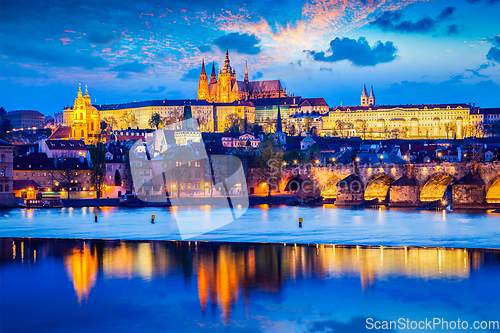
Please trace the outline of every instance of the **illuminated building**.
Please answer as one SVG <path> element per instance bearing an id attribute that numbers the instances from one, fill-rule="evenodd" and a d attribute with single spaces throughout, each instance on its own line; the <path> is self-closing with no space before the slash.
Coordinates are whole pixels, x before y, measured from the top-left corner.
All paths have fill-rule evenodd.
<path id="1" fill-rule="evenodd" d="M 2 120 L 10 120 L 13 129 L 21 129 L 36 128 L 40 128 L 44 126 L 45 122 L 44 120 L 45 116 L 38 111 L 28 110 L 17 110 L 8 112 L 2 116 Z"/>
<path id="2" fill-rule="evenodd" d="M 455 137 L 460 139 L 468 135 L 471 131 L 471 106 L 467 104 L 433 104 L 411 105 L 381 105 L 369 104 L 372 100 L 374 104 L 375 98 L 371 94 L 373 101 L 366 93 L 366 88 L 364 88 L 362 95 L 362 106 L 343 106 L 332 109 L 327 116 L 323 117 L 323 127 L 322 132 L 327 135 L 340 136 L 359 136 L 369 138 L 401 138 L 451 138 Z M 366 102 L 363 101 L 366 97 Z"/>
<path id="3" fill-rule="evenodd" d="M 13 191 L 13 152 L 14 146 L 4 140 L 0 140 L 0 202 L 0 206 L 15 206 L 15 197 Z"/>
<path id="4" fill-rule="evenodd" d="M 209 82 L 205 69 L 205 64 L 203 59 L 198 88 L 198 99 L 207 101 L 213 103 L 229 103 L 238 100 L 243 100 L 269 98 L 276 98 L 280 93 L 286 96 L 286 92 L 279 80 L 249 81 L 248 74 L 248 66 L 246 66 L 245 71 L 244 81 L 237 81 L 236 76 L 236 71 L 231 67 L 227 49 L 223 68 L 219 71 L 218 76 L 216 76 L 214 63 L 212 66 L 212 72 Z"/>
<path id="5" fill-rule="evenodd" d="M 71 130 L 70 137 L 76 140 L 84 140 L 88 144 L 96 143 L 99 139 L 100 129 L 100 116 L 98 111 L 91 103 L 90 97 L 86 88 L 85 96 L 82 96 L 81 85 L 79 88 L 78 94 L 73 107 L 72 106 L 73 115 L 71 123 Z M 64 110 L 67 112 L 70 110 Z"/>

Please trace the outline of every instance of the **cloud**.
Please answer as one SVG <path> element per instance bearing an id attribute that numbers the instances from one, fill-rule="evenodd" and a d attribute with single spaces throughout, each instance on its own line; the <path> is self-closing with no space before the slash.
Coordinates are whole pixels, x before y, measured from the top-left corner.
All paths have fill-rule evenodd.
<path id="1" fill-rule="evenodd" d="M 322 67 L 321 66 L 320 71 L 327 71 L 331 72 L 334 70 L 331 68 Z"/>
<path id="2" fill-rule="evenodd" d="M 158 89 L 156 90 L 152 89 L 152 86 L 151 86 L 147 89 L 145 89 L 141 92 L 144 93 L 155 94 L 164 92 L 166 90 L 165 86 L 158 86 Z"/>
<path id="3" fill-rule="evenodd" d="M 486 56 L 487 59 L 495 62 L 500 63 L 500 35 L 498 35 L 487 39 L 494 45 L 492 46 L 488 52 Z"/>
<path id="4" fill-rule="evenodd" d="M 477 69 L 467 69 L 465 70 L 473 74 L 474 77 L 487 78 L 488 78 L 488 76 L 480 73 L 480 71 L 489 67 L 491 65 L 487 63 L 483 63 L 485 64 L 481 64 Z"/>
<path id="5" fill-rule="evenodd" d="M 189 71 L 182 76 L 181 81 L 187 81 L 198 82 L 199 78 L 200 78 L 201 68 L 202 67 L 196 67 L 189 70 Z M 206 65 L 205 70 L 207 73 L 207 67 Z M 211 72 L 206 75 L 210 76 Z"/>
<path id="6" fill-rule="evenodd" d="M 108 45 L 115 41 L 117 41 L 121 40 L 122 36 L 121 34 L 118 34 L 114 32 L 111 32 L 95 30 L 87 34 L 87 39 L 90 43 L 104 45 Z"/>
<path id="7" fill-rule="evenodd" d="M 341 39 L 337 37 L 330 42 L 330 47 L 326 52 L 306 51 L 315 61 L 328 62 L 335 62 L 344 60 L 348 60 L 354 65 L 359 67 L 370 66 L 374 66 L 380 63 L 385 63 L 390 62 L 396 59 L 397 49 L 390 40 L 385 43 L 377 41 L 372 48 L 365 38 L 361 37 L 357 40 L 345 37 Z"/>
<path id="8" fill-rule="evenodd" d="M 132 62 L 131 62 L 115 66 L 110 70 L 114 71 L 123 72 L 129 72 L 138 73 L 142 72 L 150 66 L 147 64 L 137 62 L 139 61 L 134 61 Z"/>
<path id="9" fill-rule="evenodd" d="M 120 72 L 117 76 L 117 78 L 122 79 L 127 79 L 131 77 L 131 74 L 123 72 Z"/>
<path id="10" fill-rule="evenodd" d="M 442 10 L 435 20 L 428 17 L 423 18 L 414 22 L 407 20 L 402 20 L 402 11 L 386 11 L 369 24 L 380 28 L 384 31 L 391 31 L 405 33 L 426 33 L 432 31 L 436 27 L 438 23 L 447 19 L 454 13 L 455 9 L 454 7 L 448 6 Z"/>
<path id="11" fill-rule="evenodd" d="M 448 25 L 446 29 L 446 33 L 449 35 L 455 35 L 461 32 L 463 30 L 456 24 L 450 24 L 452 25 Z"/>
<path id="12" fill-rule="evenodd" d="M 438 16 L 437 19 L 439 20 L 443 20 L 447 19 L 454 13 L 455 9 L 455 8 L 451 6 L 447 6 L 449 7 L 444 8 Z"/>
<path id="13" fill-rule="evenodd" d="M 204 53 L 212 51 L 212 49 L 210 45 L 202 44 L 203 45 L 199 45 L 198 48 L 200 51 L 200 52 Z"/>
<path id="14" fill-rule="evenodd" d="M 260 46 L 259 45 L 260 39 L 253 34 L 249 34 L 245 33 L 242 34 L 234 32 L 236 33 L 230 33 L 224 36 L 218 37 L 213 41 L 215 45 L 219 47 L 220 50 L 225 51 L 226 47 L 230 50 L 234 50 L 239 53 L 253 55 L 257 54 L 261 52 Z"/>

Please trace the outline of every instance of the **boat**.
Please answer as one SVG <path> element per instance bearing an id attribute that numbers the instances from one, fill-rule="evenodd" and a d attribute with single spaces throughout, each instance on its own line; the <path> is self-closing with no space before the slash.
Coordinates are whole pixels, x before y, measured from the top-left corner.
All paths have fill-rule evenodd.
<path id="1" fill-rule="evenodd" d="M 26 199 L 22 204 L 21 202 L 20 207 L 29 208 L 62 208 L 63 206 L 62 200 L 58 199 Z"/>

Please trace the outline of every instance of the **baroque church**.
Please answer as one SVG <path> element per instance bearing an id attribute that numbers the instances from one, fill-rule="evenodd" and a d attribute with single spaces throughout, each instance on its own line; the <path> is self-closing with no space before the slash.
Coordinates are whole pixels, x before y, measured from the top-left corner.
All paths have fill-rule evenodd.
<path id="1" fill-rule="evenodd" d="M 248 81 L 248 69 L 247 64 L 245 70 L 244 81 L 237 81 L 236 76 L 236 71 L 231 67 L 227 49 L 223 68 L 216 74 L 214 62 L 212 65 L 212 72 L 209 81 L 206 73 L 204 59 L 202 62 L 202 68 L 198 88 L 198 100 L 205 100 L 212 103 L 229 103 L 240 100 L 286 97 L 286 92 L 283 88 L 279 80 Z"/>
<path id="2" fill-rule="evenodd" d="M 78 140 L 82 139 L 88 144 L 97 143 L 100 130 L 100 118 L 99 111 L 92 105 L 90 97 L 86 88 L 85 96 L 82 96 L 81 86 L 80 86 L 72 111 L 71 138 Z"/>

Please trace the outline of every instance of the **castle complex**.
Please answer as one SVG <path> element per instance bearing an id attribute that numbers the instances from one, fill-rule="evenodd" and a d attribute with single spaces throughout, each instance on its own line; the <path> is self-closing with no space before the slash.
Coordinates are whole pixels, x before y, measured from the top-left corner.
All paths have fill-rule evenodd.
<path id="1" fill-rule="evenodd" d="M 247 100 L 269 98 L 276 98 L 280 96 L 285 97 L 286 93 L 279 80 L 249 81 L 248 74 L 248 67 L 246 64 L 244 81 L 237 81 L 236 76 L 236 71 L 230 65 L 228 52 L 227 49 L 223 68 L 219 72 L 217 77 L 215 70 L 215 63 L 212 64 L 212 71 L 209 82 L 205 69 L 204 59 L 202 62 L 202 68 L 198 85 L 198 100 L 205 100 L 212 103 L 224 103 L 233 102 L 239 100 Z"/>

